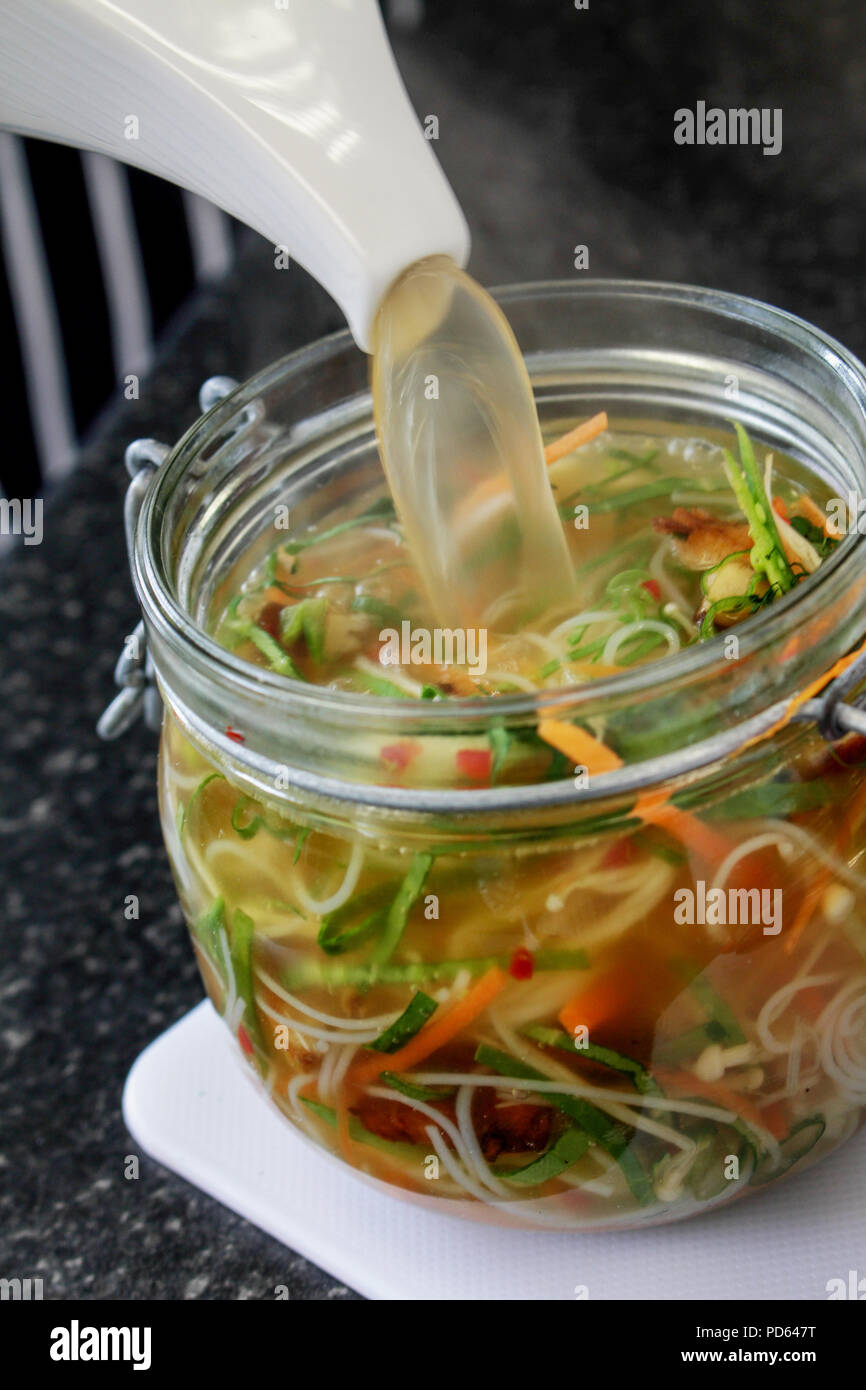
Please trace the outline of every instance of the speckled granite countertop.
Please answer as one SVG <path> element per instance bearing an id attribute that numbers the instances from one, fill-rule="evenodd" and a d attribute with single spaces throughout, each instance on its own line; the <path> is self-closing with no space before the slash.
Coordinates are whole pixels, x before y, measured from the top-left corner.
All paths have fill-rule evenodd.
<path id="1" fill-rule="evenodd" d="M 146 1158 L 138 1182 L 124 1181 L 123 1158 L 132 1148 L 119 1111 L 123 1080 L 139 1050 L 202 997 L 156 825 L 154 738 L 139 727 L 110 747 L 99 744 L 93 726 L 112 690 L 111 672 L 123 638 L 136 623 L 122 535 L 123 448 L 139 435 L 172 442 L 197 414 L 197 387 L 211 373 L 246 376 L 282 353 L 340 325 L 339 313 L 301 271 L 276 272 L 267 245 L 254 241 L 230 283 L 197 303 L 135 401 L 115 405 L 86 449 L 79 471 L 46 510 L 44 543 L 15 552 L 0 571 L 0 920 L 0 1276 L 43 1276 L 46 1298 L 262 1299 L 283 1283 L 295 1299 L 345 1299 L 357 1296 Z M 592 273 L 699 282 L 759 295 L 812 319 L 862 353 L 866 342 L 859 274 L 866 199 L 862 85 L 862 14 L 839 5 L 855 31 L 828 17 L 823 49 L 798 33 L 815 9 L 795 2 L 775 33 L 783 55 L 762 67 L 762 104 L 786 104 L 786 144 L 776 160 L 752 151 L 672 151 L 671 115 L 691 95 L 657 96 L 681 37 L 665 18 L 614 47 L 600 15 L 590 64 L 578 64 L 574 38 L 555 41 L 543 23 L 524 53 L 517 0 L 502 0 L 486 35 L 468 14 L 456 38 L 442 25 L 399 39 L 401 64 L 418 112 L 440 116 L 439 153 L 474 227 L 474 273 L 487 282 L 571 275 L 574 244 L 589 245 Z M 707 33 L 707 74 L 701 69 L 699 36 L 688 34 L 688 78 L 698 96 L 738 104 L 743 73 L 733 60 L 750 7 L 732 3 L 725 33 Z M 124 896 L 140 898 L 140 921 L 124 919 Z M 833 68 L 835 86 L 832 122 L 823 74 Z M 482 76 L 475 55 L 488 38 L 490 58 Z M 656 93 L 635 106 L 635 92 Z"/>

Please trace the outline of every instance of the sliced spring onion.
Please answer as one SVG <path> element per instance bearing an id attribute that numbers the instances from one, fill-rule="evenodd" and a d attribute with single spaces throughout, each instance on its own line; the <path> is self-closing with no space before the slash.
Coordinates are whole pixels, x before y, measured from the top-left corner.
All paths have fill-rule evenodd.
<path id="1" fill-rule="evenodd" d="M 238 995 L 245 1003 L 244 1021 L 251 1038 L 262 1044 L 262 1035 L 254 1000 L 252 954 L 255 926 L 253 920 L 240 909 L 236 909 L 232 917 L 230 944 L 230 952 Z"/>
<path id="2" fill-rule="evenodd" d="M 182 834 L 188 822 L 190 813 L 195 803 L 200 797 L 204 789 L 215 780 L 227 780 L 220 772 L 212 772 L 205 776 L 198 784 L 193 791 L 186 806 L 185 811 L 181 805 L 178 806 L 177 826 L 179 834 Z"/>
<path id="3" fill-rule="evenodd" d="M 290 555 L 294 555 L 301 551 L 344 532 L 372 521 L 394 518 L 397 514 L 391 496 L 381 498 L 360 515 L 309 537 L 295 539 L 284 544 L 281 549 Z"/>
<path id="4" fill-rule="evenodd" d="M 328 955 L 337 955 L 357 947 L 370 937 L 376 929 L 384 923 L 387 906 L 393 895 L 392 884 L 381 884 L 360 895 L 356 896 L 323 917 L 317 938 L 319 947 Z"/>
<path id="5" fill-rule="evenodd" d="M 437 1002 L 419 990 L 412 998 L 402 1014 L 372 1042 L 368 1046 L 377 1051 L 385 1053 L 395 1052 L 413 1037 L 438 1008 Z"/>
<path id="6" fill-rule="evenodd" d="M 421 892 L 433 862 L 433 855 L 426 853 L 417 853 L 390 906 L 382 934 L 375 947 L 371 959 L 373 964 L 383 965 L 389 961 L 401 939 L 411 910 Z"/>
<path id="7" fill-rule="evenodd" d="M 747 1039 L 735 1015 L 726 1002 L 718 993 L 703 973 L 693 973 L 693 967 L 687 962 L 676 962 L 675 967 L 681 975 L 688 977 L 689 987 L 704 1009 L 709 1019 L 721 1026 L 724 1030 L 727 1041 L 732 1045 L 746 1043 Z"/>
<path id="8" fill-rule="evenodd" d="M 545 1092 L 545 1099 L 569 1116 L 597 1143 L 617 1161 L 634 1196 L 642 1206 L 655 1200 L 650 1176 L 631 1149 L 624 1125 L 612 1122 L 605 1113 L 581 1098 L 565 1094 Z M 506 1078 L 510 1076 L 528 1080 L 545 1080 L 542 1074 L 509 1055 L 483 1043 L 476 1051 L 475 1060 Z"/>
<path id="9" fill-rule="evenodd" d="M 545 1046 L 551 1046 L 606 1067 L 628 1077 L 637 1091 L 646 1094 L 662 1094 L 661 1089 L 644 1066 L 640 1063 L 610 1048 L 593 1044 L 579 1045 L 566 1033 L 562 1030 L 540 1026 L 531 1026 L 522 1030 L 525 1036 Z"/>
<path id="10" fill-rule="evenodd" d="M 590 1146 L 591 1139 L 588 1133 L 583 1129 L 570 1125 L 558 1137 L 546 1152 L 528 1164 L 518 1169 L 502 1167 L 497 1167 L 494 1171 L 496 1175 L 510 1182 L 529 1185 L 538 1185 L 555 1178 L 581 1158 Z"/>

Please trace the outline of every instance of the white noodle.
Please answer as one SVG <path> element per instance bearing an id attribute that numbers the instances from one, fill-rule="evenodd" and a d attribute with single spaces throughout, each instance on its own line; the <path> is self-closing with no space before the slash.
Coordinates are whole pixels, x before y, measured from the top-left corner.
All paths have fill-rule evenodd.
<path id="1" fill-rule="evenodd" d="M 790 1044 L 782 1042 L 775 1037 L 771 1028 L 772 1023 L 786 1008 L 797 992 L 803 989 L 825 985 L 844 977 L 843 971 L 834 973 L 799 977 L 776 990 L 763 1005 L 756 1022 L 756 1031 L 762 1045 L 768 1053 L 780 1055 L 788 1052 Z"/>
<path id="2" fill-rule="evenodd" d="M 334 911 L 345 903 L 351 896 L 355 889 L 362 869 L 364 852 L 360 842 L 353 845 L 348 865 L 341 886 L 330 896 L 323 899 L 316 899 L 311 896 L 302 882 L 299 874 L 295 874 L 293 885 L 294 893 L 303 908 L 313 915 L 322 916 Z"/>
<path id="3" fill-rule="evenodd" d="M 675 603 L 682 611 L 688 611 L 690 606 L 688 600 L 676 584 L 670 579 L 665 570 L 665 560 L 670 553 L 668 540 L 664 540 L 653 554 L 648 567 L 648 571 L 668 600 Z"/>
<path id="4" fill-rule="evenodd" d="M 442 1164 L 455 1182 L 479 1200 L 486 1203 L 491 1202 L 490 1194 L 476 1181 L 472 1179 L 459 1163 L 455 1161 L 444 1142 L 441 1132 L 432 1125 L 426 1127 L 425 1132 Z"/>
<path id="5" fill-rule="evenodd" d="M 820 1052 L 824 1069 L 846 1097 L 860 1104 L 866 1103 L 866 976 L 859 976 L 847 984 L 834 998 L 819 1017 L 817 1028 L 821 1035 Z"/>
<path id="6" fill-rule="evenodd" d="M 467 1150 L 470 1155 L 479 1178 L 490 1190 L 498 1195 L 509 1197 L 511 1193 L 504 1183 L 493 1175 L 485 1159 L 472 1122 L 471 1109 L 474 1092 L 472 1088 L 462 1086 L 458 1091 L 455 1109 L 460 1132 Z"/>
<path id="7" fill-rule="evenodd" d="M 269 973 L 259 966 L 256 973 L 267 988 L 297 1011 L 320 1022 L 342 1029 L 350 1030 L 355 1029 L 362 1031 L 372 1028 L 382 1031 L 399 1017 L 400 1010 L 361 1019 L 344 1018 L 317 1010 L 302 1002 L 294 995 L 285 990 Z"/>
<path id="8" fill-rule="evenodd" d="M 405 1079 L 419 1085 L 465 1085 L 506 1087 L 513 1090 L 536 1091 L 540 1094 L 561 1092 L 598 1103 L 599 1108 L 606 1108 L 607 1103 L 620 1104 L 624 1096 L 623 1091 L 608 1091 L 589 1086 L 563 1083 L 557 1080 L 545 1081 L 512 1077 L 493 1077 L 476 1073 L 451 1073 L 421 1072 L 405 1074 Z M 628 1105 L 686 1114 L 729 1124 L 736 1116 L 729 1110 L 716 1106 L 651 1094 L 628 1095 Z"/>
<path id="9" fill-rule="evenodd" d="M 351 1040 L 358 1044 L 363 1044 L 373 1041 L 378 1035 L 379 1029 L 368 1030 L 365 1034 L 328 1031 L 291 1018 L 278 1012 L 259 997 L 256 1002 L 260 1010 L 276 1023 L 283 1025 L 303 1036 L 307 1036 L 331 1043 L 341 1043 Z"/>
<path id="10" fill-rule="evenodd" d="M 467 1147 L 460 1131 L 448 1118 L 425 1102 L 406 1095 L 393 1089 L 379 1086 L 369 1086 L 366 1093 L 372 1096 L 399 1103 L 419 1112 L 429 1119 L 433 1120 L 451 1140 L 460 1159 L 467 1169 L 478 1180 L 483 1183 L 484 1177 L 476 1167 L 473 1156 Z"/>
<path id="11" fill-rule="evenodd" d="M 666 641 L 669 653 L 679 652 L 681 644 L 679 636 L 672 626 L 657 620 L 641 619 L 624 625 L 609 637 L 603 650 L 601 660 L 602 665 L 616 665 L 619 648 L 632 637 L 647 633 L 653 633 L 661 637 Z"/>
<path id="12" fill-rule="evenodd" d="M 784 858 L 790 858 L 790 848 L 780 843 L 780 836 L 769 832 L 752 837 L 736 846 L 721 863 L 712 882 L 712 888 L 723 888 L 733 869 L 740 860 L 762 849 L 776 846 Z"/>
<path id="13" fill-rule="evenodd" d="M 538 690 L 537 684 L 528 678 L 517 673 L 502 669 L 488 669 L 485 673 L 484 680 L 490 684 L 497 685 L 512 685 L 520 690 L 536 694 Z"/>
<path id="14" fill-rule="evenodd" d="M 774 832 L 782 838 L 787 837 L 794 844 L 806 850 L 827 866 L 840 878 L 853 887 L 862 895 L 864 884 L 863 875 L 826 850 L 817 838 L 798 825 L 775 819 L 755 821 L 756 827 Z"/>

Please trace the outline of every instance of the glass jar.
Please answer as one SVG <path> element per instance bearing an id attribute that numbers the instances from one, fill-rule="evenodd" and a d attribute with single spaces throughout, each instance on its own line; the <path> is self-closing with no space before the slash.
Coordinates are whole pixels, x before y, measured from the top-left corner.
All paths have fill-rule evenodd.
<path id="1" fill-rule="evenodd" d="M 735 656 L 722 639 L 565 691 L 419 703 L 317 688 L 247 664 L 208 636 L 209 624 L 289 516 L 292 530 L 316 522 L 381 480 L 364 359 L 344 332 L 282 360 L 219 401 L 187 433 L 149 482 L 134 532 L 133 571 L 165 714 L 159 762 L 163 832 L 206 988 L 268 1096 L 292 1123 L 374 1183 L 457 1215 L 555 1229 L 633 1225 L 682 1218 L 798 1172 L 856 1131 L 866 1104 L 866 892 L 859 868 L 866 841 L 866 741 L 856 708 L 816 701 L 827 672 L 864 640 L 865 541 L 855 526 L 805 589 L 783 597 L 739 631 Z M 783 450 L 823 477 L 841 499 L 862 493 L 866 473 L 866 381 L 862 365 L 818 331 L 777 309 L 725 294 L 668 285 L 594 281 L 515 287 L 498 294 L 526 358 L 543 427 L 606 408 L 619 429 L 672 424 L 702 437 L 735 415 L 763 445 Z M 625 765 L 594 777 L 539 752 L 539 715 L 606 729 Z M 520 757 L 506 756 L 495 787 L 454 786 L 454 750 L 488 748 L 492 728 Z M 394 747 L 420 751 L 411 785 L 394 773 Z M 374 929 L 400 945 L 377 953 Z"/>

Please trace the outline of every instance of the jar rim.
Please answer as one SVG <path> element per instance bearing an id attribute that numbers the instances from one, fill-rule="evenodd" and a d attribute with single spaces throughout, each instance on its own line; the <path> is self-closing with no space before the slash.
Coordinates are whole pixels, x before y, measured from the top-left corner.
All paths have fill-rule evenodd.
<path id="1" fill-rule="evenodd" d="M 241 384 L 197 420 L 170 451 L 146 493 L 135 533 L 133 574 L 148 624 L 165 640 L 177 643 L 200 668 L 216 672 L 238 698 L 251 690 L 266 696 L 278 716 L 280 709 L 304 716 L 332 717 L 339 722 L 358 719 L 404 733 L 418 721 L 417 701 L 317 687 L 247 662 L 221 645 L 188 615 L 174 595 L 159 552 L 162 502 L 209 437 L 270 387 L 297 374 L 310 372 L 353 345 L 348 330 L 340 330 L 282 357 Z M 424 702 L 423 716 L 427 733 L 473 731 L 495 719 L 534 721 L 541 716 L 582 717 L 599 706 L 637 702 L 651 689 L 654 697 L 728 668 L 722 639 L 703 643 L 582 685 L 503 695 Z M 820 358 L 838 378 L 856 402 L 858 425 L 866 442 L 866 367 L 837 341 L 794 314 L 728 291 L 656 281 L 597 279 L 584 281 L 536 281 L 496 288 L 491 293 L 504 308 L 521 300 L 628 297 L 705 309 L 730 320 L 747 321 Z M 855 526 L 807 584 L 775 601 L 738 631 L 740 662 L 758 655 L 787 634 L 794 610 L 805 623 L 842 592 L 848 577 L 859 567 L 866 541 Z M 455 793 L 463 799 L 476 794 L 466 790 Z"/>

